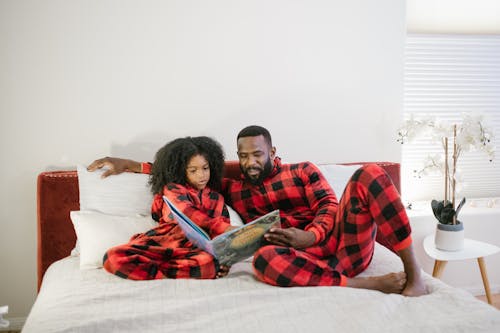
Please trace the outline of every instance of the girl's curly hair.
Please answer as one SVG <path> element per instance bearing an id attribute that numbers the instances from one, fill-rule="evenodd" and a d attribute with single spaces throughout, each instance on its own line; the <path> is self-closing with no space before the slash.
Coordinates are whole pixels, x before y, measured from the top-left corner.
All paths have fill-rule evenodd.
<path id="1" fill-rule="evenodd" d="M 220 144 L 213 139 L 205 136 L 199 136 L 197 137 L 188 137 L 175 139 L 168 143 L 157 152 L 155 156 L 155 160 L 152 166 L 149 182 L 150 187 L 153 194 L 162 194 L 164 186 L 168 183 L 177 183 L 183 185 L 187 185 L 186 171 L 188 163 L 193 156 L 200 155 L 204 157 L 209 164 L 210 170 L 210 177 L 207 186 L 216 191 L 220 191 L 224 166 L 224 153 Z"/>

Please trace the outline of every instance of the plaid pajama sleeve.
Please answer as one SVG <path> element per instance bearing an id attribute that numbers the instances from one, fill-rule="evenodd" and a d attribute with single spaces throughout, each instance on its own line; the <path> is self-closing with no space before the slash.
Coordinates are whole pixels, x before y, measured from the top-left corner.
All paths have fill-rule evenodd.
<path id="1" fill-rule="evenodd" d="M 229 213 L 224 203 L 224 198 L 219 193 L 215 192 L 208 188 L 203 189 L 200 196 L 198 191 L 192 189 L 188 190 L 183 186 L 171 183 L 166 185 L 164 193 L 175 205 L 179 209 L 195 223 L 208 232 L 211 238 L 223 233 L 230 224 Z M 171 213 L 166 205 L 163 205 L 163 216 Z"/>
<path id="2" fill-rule="evenodd" d="M 338 203 L 335 195 L 329 184 L 317 167 L 313 164 L 308 162 L 303 164 L 303 167 L 301 168 L 304 192 L 307 199 L 308 206 L 313 213 L 313 217 L 312 222 L 305 226 L 304 230 L 309 231 L 314 233 L 316 238 L 315 245 L 324 241 L 327 236 L 334 228 L 334 217 L 338 208 Z"/>

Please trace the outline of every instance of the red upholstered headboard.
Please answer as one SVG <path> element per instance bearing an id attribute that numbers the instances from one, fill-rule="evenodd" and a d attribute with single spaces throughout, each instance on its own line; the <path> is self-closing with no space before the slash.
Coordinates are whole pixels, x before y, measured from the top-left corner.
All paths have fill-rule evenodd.
<path id="1" fill-rule="evenodd" d="M 46 270 L 50 264 L 69 255 L 76 242 L 76 237 L 74 229 L 69 216 L 69 212 L 75 210 L 79 210 L 79 196 L 78 179 L 76 171 L 52 171 L 39 174 L 37 188 L 37 218 L 38 256 L 37 264 L 38 278 L 38 289 L 40 287 L 43 276 Z M 383 167 L 392 179 L 398 190 L 400 190 L 400 165 L 397 163 L 385 162 L 376 162 Z M 239 163 L 235 161 L 226 162 L 225 177 L 238 178 L 240 175 Z M 361 164 L 359 163 L 349 163 L 352 164 Z"/>

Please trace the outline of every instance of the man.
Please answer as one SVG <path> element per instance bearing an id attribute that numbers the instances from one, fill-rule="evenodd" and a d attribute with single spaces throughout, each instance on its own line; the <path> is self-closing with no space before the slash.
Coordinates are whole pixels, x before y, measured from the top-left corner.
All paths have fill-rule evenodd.
<path id="1" fill-rule="evenodd" d="M 269 284 L 283 286 L 335 285 L 378 290 L 387 293 L 401 293 L 408 296 L 418 296 L 427 293 L 421 277 L 421 272 L 413 251 L 409 221 L 396 189 L 385 172 L 377 165 L 367 165 L 355 172 L 347 186 L 340 202 L 319 170 L 310 162 L 282 165 L 268 131 L 261 126 L 249 126 L 240 131 L 237 138 L 238 156 L 241 170 L 244 176 L 242 180 L 224 179 L 222 192 L 227 203 L 237 211 L 244 221 L 250 221 L 275 209 L 280 209 L 282 229 L 273 228 L 264 236 L 272 245 L 264 246 L 255 253 L 253 264 L 256 277 Z M 372 258 L 377 229 L 402 259 L 405 271 L 374 277 L 355 277 L 367 268 Z M 149 165 L 123 159 L 105 158 L 94 161 L 89 167 L 90 171 L 106 166 L 110 169 L 103 175 L 117 174 L 126 170 L 148 173 Z"/>

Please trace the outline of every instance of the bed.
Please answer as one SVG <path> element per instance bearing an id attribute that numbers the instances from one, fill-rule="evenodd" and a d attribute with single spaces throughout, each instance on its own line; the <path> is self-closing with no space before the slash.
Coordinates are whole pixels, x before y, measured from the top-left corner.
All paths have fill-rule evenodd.
<path id="1" fill-rule="evenodd" d="M 425 273 L 424 278 L 429 294 L 418 298 L 411 298 L 368 290 L 339 287 L 312 287 L 278 288 L 261 283 L 252 276 L 251 259 L 235 264 L 227 277 L 215 280 L 177 280 L 135 281 L 125 280 L 107 273 L 102 268 L 81 269 L 81 256 L 71 254 L 77 237 L 68 212 L 81 210 L 82 181 L 76 171 L 53 171 L 41 173 L 38 178 L 38 273 L 39 293 L 23 328 L 23 332 L 227 332 L 233 331 L 244 332 L 379 332 L 411 331 L 426 332 L 450 332 L 465 331 L 498 332 L 500 327 L 500 311 L 478 300 L 465 291 L 451 287 Z M 378 275 L 403 269 L 397 256 L 381 244 L 377 244 L 372 263 L 362 276 Z M 399 165 L 394 163 L 378 163 L 384 167 L 399 188 Z M 226 162 L 226 176 L 239 177 L 238 162 Z M 353 166 L 344 166 L 334 172 L 348 174 Z"/>

